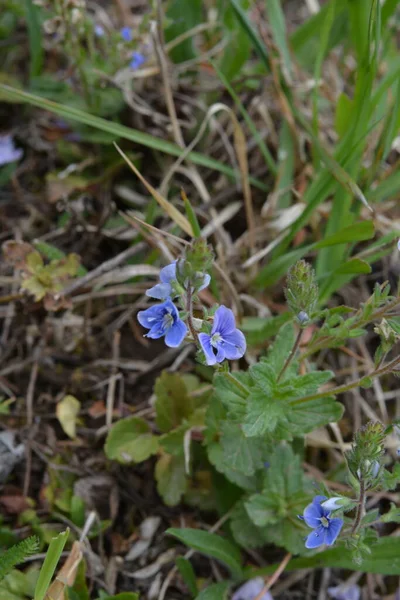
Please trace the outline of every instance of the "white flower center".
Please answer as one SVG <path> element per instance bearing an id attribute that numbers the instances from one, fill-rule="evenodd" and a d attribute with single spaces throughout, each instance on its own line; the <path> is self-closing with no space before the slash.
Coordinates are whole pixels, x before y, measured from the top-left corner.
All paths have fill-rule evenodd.
<path id="1" fill-rule="evenodd" d="M 321 517 L 320 520 L 321 523 L 323 527 L 328 528 L 329 526 L 329 519 L 325 517 Z"/>
<path id="2" fill-rule="evenodd" d="M 174 319 L 172 315 L 169 311 L 163 316 L 162 325 L 162 327 L 166 330 L 167 330 L 173 325 Z"/>
<path id="3" fill-rule="evenodd" d="M 221 337 L 220 333 L 215 333 L 211 338 L 211 345 L 215 347 L 217 347 L 217 344 L 222 341 L 222 335 Z"/>

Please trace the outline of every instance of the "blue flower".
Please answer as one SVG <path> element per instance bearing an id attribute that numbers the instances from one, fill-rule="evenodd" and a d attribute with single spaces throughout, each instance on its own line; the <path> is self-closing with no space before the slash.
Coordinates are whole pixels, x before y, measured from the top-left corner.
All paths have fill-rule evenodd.
<path id="1" fill-rule="evenodd" d="M 179 347 L 187 333 L 187 328 L 185 324 L 179 317 L 179 313 L 177 309 L 170 299 L 168 300 L 160 304 L 152 306 L 144 311 L 140 311 L 137 316 L 139 323 L 145 328 L 150 330 L 145 336 L 152 339 L 157 339 L 165 336 L 165 342 L 168 347 Z"/>
<path id="2" fill-rule="evenodd" d="M 132 58 L 129 65 L 131 69 L 136 70 L 146 61 L 146 59 L 141 53 L 134 51 L 132 54 Z"/>
<path id="3" fill-rule="evenodd" d="M 331 512 L 323 507 L 321 503 L 328 499 L 324 496 L 318 495 L 313 500 L 305 509 L 302 517 L 308 526 L 314 529 L 309 535 L 306 540 L 305 546 L 310 549 L 318 547 L 325 544 L 328 545 L 333 545 L 339 534 L 343 525 L 343 520 L 340 518 L 330 518 Z"/>
<path id="4" fill-rule="evenodd" d="M 238 588 L 232 596 L 232 600 L 255 600 L 259 595 L 263 589 L 264 585 L 264 581 L 260 576 L 255 578 L 251 579 Z M 261 596 L 260 600 L 273 600 L 271 595 L 268 590 Z"/>
<path id="5" fill-rule="evenodd" d="M 219 363 L 226 359 L 232 360 L 241 358 L 244 354 L 246 350 L 246 341 L 243 333 L 236 328 L 233 312 L 225 306 L 220 306 L 215 313 L 213 326 L 210 334 L 204 333 L 199 333 L 199 340 L 205 355 L 207 364 L 212 365 Z"/>
<path id="6" fill-rule="evenodd" d="M 104 29 L 101 25 L 97 24 L 96 24 L 94 28 L 94 32 L 97 37 L 103 37 L 105 32 Z"/>
<path id="7" fill-rule="evenodd" d="M 348 584 L 344 583 L 340 585 L 335 587 L 328 587 L 328 593 L 330 597 L 336 600 L 359 600 L 361 595 L 361 590 L 359 586 L 355 584 Z"/>
<path id="8" fill-rule="evenodd" d="M 19 161 L 22 157 L 23 153 L 22 149 L 15 148 L 13 138 L 8 134 L 0 135 L 0 166 L 14 162 Z"/>
<path id="9" fill-rule="evenodd" d="M 161 269 L 160 273 L 160 277 L 161 283 L 157 284 L 153 287 L 146 291 L 146 295 L 150 297 L 158 299 L 163 300 L 173 295 L 172 283 L 176 281 L 176 260 L 174 262 Z M 203 283 L 198 289 L 199 292 L 208 286 L 210 282 L 210 275 L 204 273 L 203 279 Z"/>
<path id="10" fill-rule="evenodd" d="M 124 40 L 124 41 L 128 42 L 132 41 L 132 32 L 130 27 L 123 27 L 120 31 L 121 36 Z"/>

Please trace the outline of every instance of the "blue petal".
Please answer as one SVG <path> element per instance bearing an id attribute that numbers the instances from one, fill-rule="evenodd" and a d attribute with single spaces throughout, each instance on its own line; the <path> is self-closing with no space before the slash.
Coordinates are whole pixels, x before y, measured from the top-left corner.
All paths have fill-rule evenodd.
<path id="1" fill-rule="evenodd" d="M 179 319 L 179 313 L 177 308 L 171 300 L 169 297 L 165 302 L 158 306 L 161 306 L 174 317 L 174 321 L 178 319 Z"/>
<path id="2" fill-rule="evenodd" d="M 164 336 L 165 334 L 165 330 L 163 326 L 162 325 L 162 321 L 158 321 L 150 330 L 145 336 L 146 337 L 152 339 L 158 339 Z"/>
<path id="3" fill-rule="evenodd" d="M 154 286 L 148 290 L 146 292 L 146 296 L 161 300 L 165 300 L 166 299 L 171 295 L 172 291 L 171 285 L 168 283 L 159 283 Z"/>
<path id="4" fill-rule="evenodd" d="M 199 341 L 205 356 L 207 364 L 211 366 L 216 364 L 216 358 L 213 349 L 211 345 L 211 336 L 205 333 L 200 333 L 198 337 L 199 337 Z"/>
<path id="5" fill-rule="evenodd" d="M 321 506 L 321 501 L 326 500 L 326 496 L 316 496 L 313 500 L 311 504 L 306 507 L 303 513 L 306 524 L 310 527 L 315 528 L 319 526 L 321 517 L 325 516 L 324 510 Z"/>
<path id="6" fill-rule="evenodd" d="M 168 265 L 161 269 L 159 277 L 160 277 L 161 282 L 166 284 L 170 284 L 171 282 L 176 280 L 176 261 L 174 261 L 174 262 Z"/>
<path id="7" fill-rule="evenodd" d="M 204 274 L 203 281 L 202 285 L 198 288 L 198 291 L 200 291 L 208 287 L 210 283 L 211 279 L 211 278 L 209 274 Z"/>
<path id="8" fill-rule="evenodd" d="M 163 310 L 162 305 L 154 305 L 143 311 L 139 311 L 137 315 L 137 319 L 142 326 L 150 330 L 155 324 L 157 322 L 161 320 L 163 316 Z"/>
<path id="9" fill-rule="evenodd" d="M 165 341 L 166 345 L 173 348 L 175 347 L 179 347 L 185 337 L 187 333 L 187 328 L 185 324 L 182 320 L 178 318 L 176 322 L 169 328 L 165 336 Z"/>
<path id="10" fill-rule="evenodd" d="M 233 332 L 236 328 L 235 319 L 233 312 L 229 309 L 223 305 L 217 309 L 215 313 L 213 326 L 212 330 L 212 334 L 218 332 L 224 338 L 229 334 Z"/>
<path id="11" fill-rule="evenodd" d="M 305 547 L 309 549 L 317 548 L 325 543 L 325 536 L 327 529 L 321 525 L 310 533 L 305 542 Z"/>
<path id="12" fill-rule="evenodd" d="M 354 584 L 347 585 L 349 584 L 345 583 L 335 587 L 328 587 L 328 593 L 331 598 L 338 600 L 359 600 L 361 596 L 361 589 L 358 585 Z"/>
<path id="13" fill-rule="evenodd" d="M 257 577 L 248 581 L 238 588 L 234 593 L 231 600 L 255 600 L 261 592 L 264 586 L 264 581 L 261 577 Z M 268 591 L 262 595 L 260 600 L 273 600 L 271 595 Z"/>
<path id="14" fill-rule="evenodd" d="M 232 333 L 228 334 L 223 337 L 224 346 L 224 351 L 227 359 L 232 360 L 241 358 L 244 354 L 246 350 L 246 342 L 244 334 L 240 330 L 236 329 Z"/>
<path id="15" fill-rule="evenodd" d="M 128 42 L 132 40 L 132 32 L 130 27 L 123 27 L 120 31 L 121 36 L 124 40 Z"/>
<path id="16" fill-rule="evenodd" d="M 336 540 L 340 532 L 343 525 L 343 520 L 339 518 L 334 518 L 330 520 L 328 528 L 326 528 L 327 532 L 326 537 L 326 544 L 329 545 L 333 545 L 333 544 Z"/>
<path id="17" fill-rule="evenodd" d="M 224 361 L 226 357 L 225 349 L 225 345 L 224 345 L 221 343 L 217 343 L 217 350 L 216 359 L 217 363 L 220 363 Z"/>

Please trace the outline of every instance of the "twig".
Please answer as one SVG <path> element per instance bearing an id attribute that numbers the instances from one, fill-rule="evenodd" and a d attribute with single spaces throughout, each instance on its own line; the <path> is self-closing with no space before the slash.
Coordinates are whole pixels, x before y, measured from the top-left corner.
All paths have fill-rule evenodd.
<path id="1" fill-rule="evenodd" d="M 86 285 L 94 279 L 103 274 L 113 269 L 121 263 L 142 251 L 145 246 L 145 243 L 140 243 L 128 248 L 113 258 L 103 263 L 82 277 L 76 280 L 62 290 L 61 294 L 66 296 L 69 295 L 78 289 Z"/>
<path id="2" fill-rule="evenodd" d="M 273 574 L 268 580 L 263 588 L 260 592 L 255 598 L 254 600 L 261 600 L 266 593 L 276 582 L 279 578 L 282 573 L 285 569 L 293 554 L 289 553 L 285 555 L 285 556 L 276 570 Z"/>
<path id="3" fill-rule="evenodd" d="M 109 380 L 109 384 L 107 392 L 106 407 L 106 427 L 110 428 L 112 424 L 113 411 L 114 405 L 115 392 L 116 384 L 118 377 L 118 363 L 120 351 L 120 341 L 121 335 L 118 329 L 114 334 L 113 342 L 112 347 L 112 373 Z"/>
<path id="4" fill-rule="evenodd" d="M 23 496 L 27 496 L 29 491 L 32 460 L 32 454 L 31 443 L 33 436 L 33 403 L 34 393 L 38 372 L 38 361 L 36 360 L 32 367 L 26 397 L 27 419 L 27 425 L 29 429 L 28 434 L 28 439 L 26 443 L 26 464 L 23 489 Z"/>

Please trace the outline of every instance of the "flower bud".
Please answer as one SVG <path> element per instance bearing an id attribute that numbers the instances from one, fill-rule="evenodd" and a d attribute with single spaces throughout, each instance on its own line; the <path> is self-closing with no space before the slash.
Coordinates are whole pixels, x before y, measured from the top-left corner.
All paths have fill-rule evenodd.
<path id="1" fill-rule="evenodd" d="M 343 508 L 347 506 L 351 503 L 351 500 L 345 497 L 338 496 L 340 497 L 333 497 L 321 503 L 321 506 L 325 509 L 329 511 L 334 511 Z"/>

